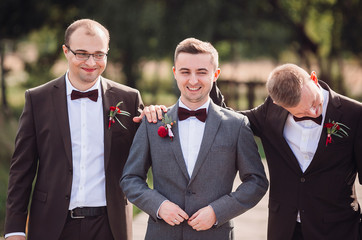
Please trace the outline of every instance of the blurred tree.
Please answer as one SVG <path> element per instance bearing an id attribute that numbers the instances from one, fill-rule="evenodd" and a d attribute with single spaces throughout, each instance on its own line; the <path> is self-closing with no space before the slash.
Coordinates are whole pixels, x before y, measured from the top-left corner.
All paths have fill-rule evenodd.
<path id="1" fill-rule="evenodd" d="M 139 78 L 140 74 L 140 61 L 145 58 L 153 58 L 160 55 L 155 50 L 158 45 L 157 32 L 161 31 L 162 27 L 161 17 L 163 16 L 165 10 L 162 1 L 152 0 L 147 1 L 135 0 L 121 0 L 117 1 L 109 0 L 104 0 L 101 5 L 98 0 L 85 0 L 83 6 L 80 10 L 80 17 L 89 17 L 89 16 L 105 25 L 109 29 L 111 37 L 110 46 L 110 60 L 121 63 L 123 73 L 125 80 L 125 84 L 132 87 L 136 87 L 136 82 Z"/>
<path id="2" fill-rule="evenodd" d="M 6 49 L 6 45 L 16 46 L 17 42 L 29 34 L 41 29 L 49 29 L 48 36 L 53 35 L 58 41 L 62 41 L 65 26 L 69 22 L 68 18 L 72 19 L 77 13 L 76 8 L 72 0 L 53 0 L 49 1 L 33 0 L 2 0 L 0 3 L 0 56 L 2 56 L 1 61 L 1 80 L 2 106 L 4 110 L 8 108 L 7 104 L 6 89 L 6 72 L 3 67 L 3 56 L 6 51 L 12 51 L 15 49 Z M 61 51 L 60 47 L 52 51 L 46 51 L 43 46 L 39 46 L 41 55 L 38 62 L 32 63 L 26 63 L 26 70 L 31 74 L 37 74 L 38 78 L 30 78 L 33 79 L 41 79 L 42 74 L 48 73 L 50 68 L 58 57 Z M 39 84 L 39 80 L 27 85 L 32 86 Z"/>

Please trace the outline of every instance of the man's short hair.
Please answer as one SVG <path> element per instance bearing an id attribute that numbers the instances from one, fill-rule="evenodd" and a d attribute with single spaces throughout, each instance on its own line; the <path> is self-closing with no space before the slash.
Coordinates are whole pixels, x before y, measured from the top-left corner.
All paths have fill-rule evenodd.
<path id="1" fill-rule="evenodd" d="M 294 64 L 286 64 L 279 66 L 272 71 L 269 76 L 266 84 L 268 92 L 270 96 L 276 104 L 280 105 L 284 107 L 294 107 L 299 104 L 301 97 L 301 91 L 305 81 L 311 78 L 310 77 L 307 72 L 298 66 Z"/>
<path id="2" fill-rule="evenodd" d="M 214 64 L 215 70 L 218 66 L 218 54 L 217 50 L 213 47 L 211 43 L 207 42 L 204 42 L 194 38 L 187 38 L 179 43 L 176 48 L 174 56 L 174 63 L 176 63 L 176 60 L 179 54 L 182 53 L 197 54 L 206 53 L 211 55 L 211 59 L 213 66 Z"/>
<path id="3" fill-rule="evenodd" d="M 109 45 L 110 37 L 109 32 L 104 26 L 97 22 L 93 20 L 89 19 L 81 19 L 74 22 L 70 25 L 68 27 L 65 32 L 65 42 L 64 42 L 66 46 L 69 46 L 70 42 L 70 38 L 71 36 L 78 28 L 83 27 L 87 29 L 87 35 L 91 35 L 91 36 L 95 35 L 98 30 L 101 30 L 105 35 Z"/>

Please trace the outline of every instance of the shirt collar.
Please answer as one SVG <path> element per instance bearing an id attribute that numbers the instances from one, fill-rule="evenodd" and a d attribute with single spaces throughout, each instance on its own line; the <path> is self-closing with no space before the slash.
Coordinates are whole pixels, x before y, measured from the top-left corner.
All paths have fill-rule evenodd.
<path id="1" fill-rule="evenodd" d="M 66 88 L 66 92 L 67 96 L 71 94 L 72 90 L 80 91 L 81 90 L 79 90 L 72 85 L 69 79 L 68 74 L 68 70 L 66 74 L 65 73 Z M 82 92 L 87 92 L 93 90 L 98 89 L 98 90 L 100 94 L 100 77 L 97 78 L 99 79 L 97 79 L 95 84 L 90 88 L 85 91 L 81 91 Z M 98 98 L 99 97 L 102 95 L 98 94 Z"/>
<path id="2" fill-rule="evenodd" d="M 210 104 L 211 99 L 209 98 L 203 105 L 196 109 L 195 110 L 201 109 L 202 108 L 206 108 L 206 112 L 208 112 L 208 108 Z M 181 99 L 180 97 L 179 100 L 179 107 L 186 108 L 184 109 L 192 110 L 184 104 Z"/>

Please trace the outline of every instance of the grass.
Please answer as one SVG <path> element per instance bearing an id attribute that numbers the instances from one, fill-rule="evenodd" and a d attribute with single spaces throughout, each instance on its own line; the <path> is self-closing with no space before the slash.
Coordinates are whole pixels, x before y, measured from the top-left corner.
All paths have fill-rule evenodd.
<path id="1" fill-rule="evenodd" d="M 0 194 L 0 236 L 3 235 L 4 229 L 5 214 L 5 210 L 6 196 L 8 183 L 9 165 L 11 157 L 14 147 L 15 136 L 17 127 L 17 122 L 16 118 L 12 117 L 7 117 L 1 110 L 0 115 L 0 125 L 1 129 L 0 134 Z"/>

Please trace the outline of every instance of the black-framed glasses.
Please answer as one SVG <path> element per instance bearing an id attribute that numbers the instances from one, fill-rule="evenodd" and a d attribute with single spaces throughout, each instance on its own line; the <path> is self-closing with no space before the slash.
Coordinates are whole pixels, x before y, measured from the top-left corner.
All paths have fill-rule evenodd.
<path id="1" fill-rule="evenodd" d="M 88 60 L 91 57 L 89 56 L 93 56 L 94 61 L 102 61 L 106 58 L 107 54 L 108 53 L 95 53 L 93 54 L 81 52 L 74 52 L 69 46 L 65 45 L 75 56 L 77 60 L 84 61 Z"/>

